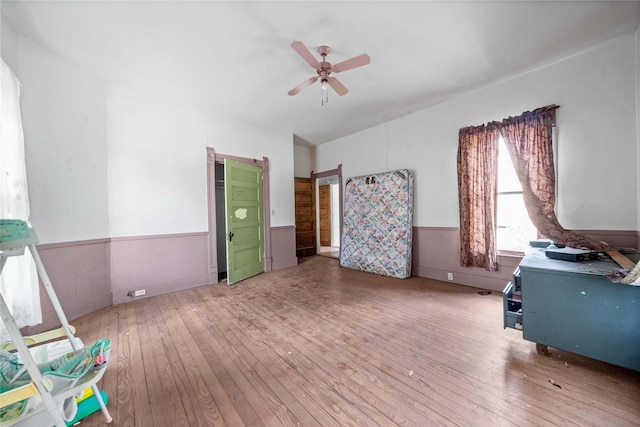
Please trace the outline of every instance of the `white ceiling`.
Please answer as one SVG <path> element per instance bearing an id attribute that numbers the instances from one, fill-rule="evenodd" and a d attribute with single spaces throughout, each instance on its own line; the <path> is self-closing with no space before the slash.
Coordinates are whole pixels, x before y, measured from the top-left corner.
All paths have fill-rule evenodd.
<path id="1" fill-rule="evenodd" d="M 258 126 L 292 133 L 316 145 L 395 119 L 459 94 L 560 59 L 621 34 L 637 29 L 640 23 L 640 2 L 636 1 L 422 1 L 321 1 L 252 1 L 0 1 L 1 11 L 16 31 L 83 68 L 113 82 L 234 115 Z M 321 90 L 318 82 L 292 98 L 286 92 L 316 73 L 289 45 L 295 40 L 302 40 L 315 55 L 318 45 L 329 45 L 332 51 L 327 60 L 334 64 L 362 53 L 369 53 L 372 64 L 334 75 L 351 91 L 341 98 L 331 91 L 328 105 L 321 106 Z"/>

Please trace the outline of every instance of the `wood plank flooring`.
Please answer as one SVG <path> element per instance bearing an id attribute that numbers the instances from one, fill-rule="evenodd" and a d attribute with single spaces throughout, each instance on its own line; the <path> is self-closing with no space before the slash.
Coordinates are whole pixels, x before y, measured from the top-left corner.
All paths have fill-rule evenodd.
<path id="1" fill-rule="evenodd" d="M 473 426 L 500 425 L 536 426 L 553 425 L 608 426 L 640 425 L 640 373 L 557 350 L 547 357 L 536 353 L 534 344 L 523 340 L 520 331 L 502 329 L 501 294 L 479 295 L 477 289 L 414 277 L 403 281 L 340 268 L 336 259 L 315 256 L 301 259 L 299 266 L 259 275 L 229 287 L 221 283 L 113 306 L 72 321 L 85 344 L 104 336 L 112 340 L 111 360 L 101 386 L 109 395 L 109 408 L 116 426 L 409 426 L 450 425 Z M 106 425 L 99 411 L 82 422 L 82 426 Z"/>

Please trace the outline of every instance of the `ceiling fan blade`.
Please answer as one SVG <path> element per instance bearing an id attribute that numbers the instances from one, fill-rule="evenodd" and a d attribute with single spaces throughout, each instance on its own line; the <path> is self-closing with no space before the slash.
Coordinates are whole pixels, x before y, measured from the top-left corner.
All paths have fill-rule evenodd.
<path id="1" fill-rule="evenodd" d="M 318 76 L 314 77 L 312 77 L 306 80 L 288 92 L 288 95 L 293 96 L 295 95 L 318 80 Z"/>
<path id="2" fill-rule="evenodd" d="M 348 93 L 349 91 L 345 86 L 334 77 L 330 77 L 328 80 L 328 83 L 336 93 L 340 96 L 342 96 Z"/>
<path id="3" fill-rule="evenodd" d="M 335 72 L 340 72 L 370 64 L 371 58 L 366 54 L 362 54 L 357 56 L 334 65 L 333 64 L 332 71 Z"/>
<path id="4" fill-rule="evenodd" d="M 320 64 L 307 48 L 301 41 L 295 41 L 291 43 L 291 47 L 310 65 L 316 70 L 320 68 Z"/>

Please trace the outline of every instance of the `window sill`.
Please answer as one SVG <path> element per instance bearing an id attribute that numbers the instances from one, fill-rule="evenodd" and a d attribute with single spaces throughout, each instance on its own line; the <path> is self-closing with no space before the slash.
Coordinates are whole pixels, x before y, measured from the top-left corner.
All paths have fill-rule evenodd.
<path id="1" fill-rule="evenodd" d="M 520 251 L 500 250 L 498 250 L 496 254 L 500 257 L 513 258 L 521 258 L 524 256 L 524 252 Z"/>

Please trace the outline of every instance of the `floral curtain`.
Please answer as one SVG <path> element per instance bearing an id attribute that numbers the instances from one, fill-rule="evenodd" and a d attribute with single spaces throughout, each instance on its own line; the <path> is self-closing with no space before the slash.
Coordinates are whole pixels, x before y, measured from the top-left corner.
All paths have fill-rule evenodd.
<path id="1" fill-rule="evenodd" d="M 20 83 L 12 71 L 3 60 L 0 60 L 0 177 L 0 219 L 20 219 L 29 222 L 30 212 L 28 194 L 23 133 L 20 110 Z M 0 291 L 18 327 L 35 325 L 42 322 L 38 280 L 35 264 L 29 251 L 25 251 L 25 255 L 8 257 L 0 277 Z M 0 343 L 10 339 L 8 331 L 0 321 Z"/>
<path id="2" fill-rule="evenodd" d="M 556 202 L 555 185 L 556 181 L 552 145 L 552 134 L 558 106 L 552 105 L 486 125 L 464 128 L 459 130 L 458 165 L 458 179 L 460 214 L 460 240 L 461 244 L 460 265 L 482 267 L 489 271 L 497 271 L 496 222 L 497 150 L 498 137 L 502 136 L 521 183 L 525 205 L 530 219 L 541 235 L 569 247 L 603 251 L 611 248 L 606 243 L 597 241 L 573 231 L 564 229 L 559 223 L 554 211 Z"/>
<path id="3" fill-rule="evenodd" d="M 552 129 L 555 125 L 555 115 L 557 106 L 549 106 L 537 109 L 532 112 L 526 112 L 519 116 L 504 119 L 500 125 L 500 131 L 503 137 L 522 186 L 525 205 L 530 218 L 540 234 L 556 242 L 575 248 L 584 248 L 594 250 L 605 250 L 609 245 L 594 240 L 575 232 L 563 228 L 559 223 L 554 211 L 556 198 L 555 191 L 555 173 L 552 148 Z"/>
<path id="4" fill-rule="evenodd" d="M 482 267 L 489 271 L 497 271 L 496 225 L 497 157 L 497 147 L 499 135 L 498 128 L 494 122 L 486 126 L 469 127 L 460 129 L 457 159 L 460 215 L 460 234 L 461 244 L 460 261 L 461 265 L 466 267 L 471 266 Z"/>

